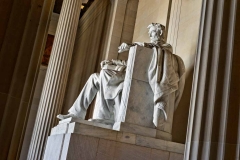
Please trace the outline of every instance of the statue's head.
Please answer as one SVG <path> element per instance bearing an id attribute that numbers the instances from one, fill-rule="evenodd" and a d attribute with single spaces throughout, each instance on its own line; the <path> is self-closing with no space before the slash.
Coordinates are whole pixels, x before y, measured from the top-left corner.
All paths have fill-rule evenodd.
<path id="1" fill-rule="evenodd" d="M 165 42 L 164 38 L 165 26 L 161 25 L 163 24 L 157 23 L 153 23 L 151 24 L 147 27 L 149 31 L 148 31 L 151 42 L 152 43 Z"/>

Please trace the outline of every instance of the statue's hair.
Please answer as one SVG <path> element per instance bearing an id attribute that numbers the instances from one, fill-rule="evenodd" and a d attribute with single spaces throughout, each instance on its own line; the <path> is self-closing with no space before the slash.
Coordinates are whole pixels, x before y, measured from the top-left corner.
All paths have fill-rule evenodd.
<path id="1" fill-rule="evenodd" d="M 150 29 L 151 27 L 155 27 L 157 31 L 159 37 L 163 40 L 164 40 L 165 26 L 159 23 L 152 23 L 146 28 Z"/>

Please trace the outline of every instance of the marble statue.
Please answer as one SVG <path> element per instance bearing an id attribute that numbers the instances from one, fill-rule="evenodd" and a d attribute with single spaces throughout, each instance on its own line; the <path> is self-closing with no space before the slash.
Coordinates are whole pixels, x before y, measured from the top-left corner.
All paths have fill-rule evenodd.
<path id="1" fill-rule="evenodd" d="M 153 49 L 153 55 L 151 63 L 148 69 L 148 75 L 149 83 L 154 94 L 153 99 L 154 103 L 153 124 L 157 127 L 160 120 L 167 120 L 168 116 L 165 110 L 168 107 L 173 107 L 176 109 L 182 95 L 185 81 L 184 75 L 185 71 L 184 63 L 181 58 L 174 54 L 172 54 L 172 49 L 171 45 L 165 42 L 164 35 L 165 27 L 158 23 L 152 23 L 147 28 L 151 43 L 136 42 L 132 44 L 122 43 L 119 47 L 119 53 L 129 50 L 131 46 L 137 45 Z M 113 124 L 117 115 L 119 112 L 119 107 L 121 103 L 121 98 L 127 62 L 120 60 L 105 60 L 101 62 L 101 70 L 100 74 L 96 73 L 92 74 L 73 105 L 69 110 L 69 114 L 65 115 L 58 114 L 57 118 L 62 119 L 73 117 L 84 119 L 86 114 L 86 110 L 96 95 L 98 94 L 96 102 L 98 105 L 98 112 L 95 118 L 96 121 L 100 122 Z M 175 91 L 174 102 L 174 106 L 169 106 L 168 103 L 170 97 L 169 95 Z"/>

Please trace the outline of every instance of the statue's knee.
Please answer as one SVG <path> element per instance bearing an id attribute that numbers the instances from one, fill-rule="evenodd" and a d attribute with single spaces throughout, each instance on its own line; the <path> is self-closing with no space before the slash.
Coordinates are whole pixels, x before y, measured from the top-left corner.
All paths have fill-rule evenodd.
<path id="1" fill-rule="evenodd" d="M 101 70 L 100 73 L 100 75 L 103 75 L 105 72 L 105 70 Z"/>
<path id="2" fill-rule="evenodd" d="M 94 79 L 98 78 L 99 74 L 97 73 L 93 73 L 92 75 L 91 73 L 90 79 Z"/>

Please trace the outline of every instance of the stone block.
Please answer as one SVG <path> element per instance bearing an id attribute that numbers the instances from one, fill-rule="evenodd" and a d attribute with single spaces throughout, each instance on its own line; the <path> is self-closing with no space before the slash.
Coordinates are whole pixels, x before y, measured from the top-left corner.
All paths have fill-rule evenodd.
<path id="1" fill-rule="evenodd" d="M 151 160 L 169 160 L 169 152 L 155 149 L 152 149 L 151 156 Z"/>
<path id="2" fill-rule="evenodd" d="M 114 158 L 107 155 L 105 155 L 101 153 L 97 153 L 95 160 L 114 160 Z"/>
<path id="3" fill-rule="evenodd" d="M 115 154 L 114 159 L 119 160 L 149 160 L 149 159 L 151 156 L 151 149 L 149 148 L 139 146 L 128 144 L 126 144 L 118 142 L 116 146 L 116 150 Z"/>
<path id="4" fill-rule="evenodd" d="M 124 122 L 118 122 L 120 123 L 115 123 L 113 127 L 113 129 L 120 131 L 131 133 L 133 133 L 139 135 L 150 137 L 156 137 L 156 129 L 144 127 L 137 125 Z"/>
<path id="5" fill-rule="evenodd" d="M 135 132 L 139 132 L 154 136 L 157 130 L 153 129 L 126 123 L 120 123 L 121 129 L 125 129 L 125 131 L 116 131 L 102 128 L 78 122 L 73 122 L 71 123 L 64 123 L 60 124 L 60 128 L 64 126 L 64 125 L 68 125 L 68 129 L 67 133 L 63 133 L 60 129 L 56 130 L 57 126 L 52 129 L 56 129 L 55 134 L 56 135 L 52 135 L 48 138 L 46 151 L 44 156 L 48 159 L 53 159 L 70 160 L 74 159 L 91 160 L 91 159 L 106 160 L 114 159 L 115 160 L 127 159 L 136 160 L 148 159 L 156 160 L 154 159 L 167 160 L 171 156 L 172 159 L 176 158 L 177 160 L 183 156 L 184 150 L 184 144 L 181 144 L 149 137 L 143 136 L 134 133 L 130 133 L 127 131 Z"/>
<path id="6" fill-rule="evenodd" d="M 158 149 L 166 151 L 178 153 L 183 154 L 184 152 L 185 145 L 183 144 L 172 142 L 164 140 L 163 140 L 147 137 L 137 135 L 136 140 L 136 145 L 144 146 L 146 147 Z"/>
<path id="7" fill-rule="evenodd" d="M 67 132 L 68 128 L 68 124 L 67 123 L 63 123 L 56 126 L 57 127 L 52 128 L 51 133 L 51 135 L 60 134 L 68 133 Z"/>
<path id="8" fill-rule="evenodd" d="M 59 160 L 59 157 L 61 157 L 62 145 L 64 139 L 64 135 L 62 134 L 58 134 L 60 135 L 53 135 L 49 136 L 47 141 L 46 148 L 46 149 L 43 160 Z"/>
<path id="9" fill-rule="evenodd" d="M 131 144 L 135 144 L 136 142 L 136 134 L 129 133 L 125 132 L 118 132 L 117 135 L 117 141 Z"/>
<path id="10" fill-rule="evenodd" d="M 77 118 L 69 117 L 71 118 L 67 118 L 59 121 L 59 124 L 69 123 L 76 122 L 80 122 L 78 123 L 93 125 L 93 122 L 84 120 Z"/>
<path id="11" fill-rule="evenodd" d="M 62 152 L 60 158 L 62 160 L 66 160 L 67 158 L 68 153 L 69 149 L 68 151 L 69 148 L 71 136 L 71 134 L 67 133 L 68 134 L 64 134 L 64 139 L 63 143 Z M 54 154 L 53 152 L 52 154 Z"/>
<path id="12" fill-rule="evenodd" d="M 157 130 L 156 133 L 156 138 L 169 141 L 172 141 L 172 135 L 169 133 L 163 131 Z"/>
<path id="13" fill-rule="evenodd" d="M 174 153 L 170 153 L 170 155 L 169 160 L 183 160 L 184 159 L 184 155 L 182 154 Z"/>
<path id="14" fill-rule="evenodd" d="M 78 123 L 74 122 L 69 124 L 68 133 L 76 133 L 78 134 L 91 136 L 96 137 L 103 138 L 111 140 L 116 140 L 117 134 L 117 132 L 112 130 L 102 128 L 89 125 Z"/>
<path id="15" fill-rule="evenodd" d="M 109 140 L 101 139 L 100 139 L 98 147 L 98 153 L 101 154 L 106 155 L 110 157 L 114 157 L 116 144 L 118 142 Z"/>
<path id="16" fill-rule="evenodd" d="M 66 158 L 68 160 L 74 160 L 78 159 L 85 160 L 93 160 L 95 159 L 97 154 L 97 150 L 99 139 L 100 138 L 97 138 L 89 136 L 85 136 L 78 134 L 71 134 L 70 137 L 70 141 L 68 146 L 64 146 L 64 147 L 68 147 L 68 152 Z M 61 157 L 62 160 L 65 160 L 65 157 Z"/>
<path id="17" fill-rule="evenodd" d="M 96 126 L 102 128 L 112 129 L 112 125 L 109 125 L 101 123 L 94 121 L 90 121 L 84 120 L 77 118 L 70 117 L 70 118 L 65 119 L 60 121 L 58 126 L 61 124 L 70 123 L 75 122 L 88 125 Z"/>

